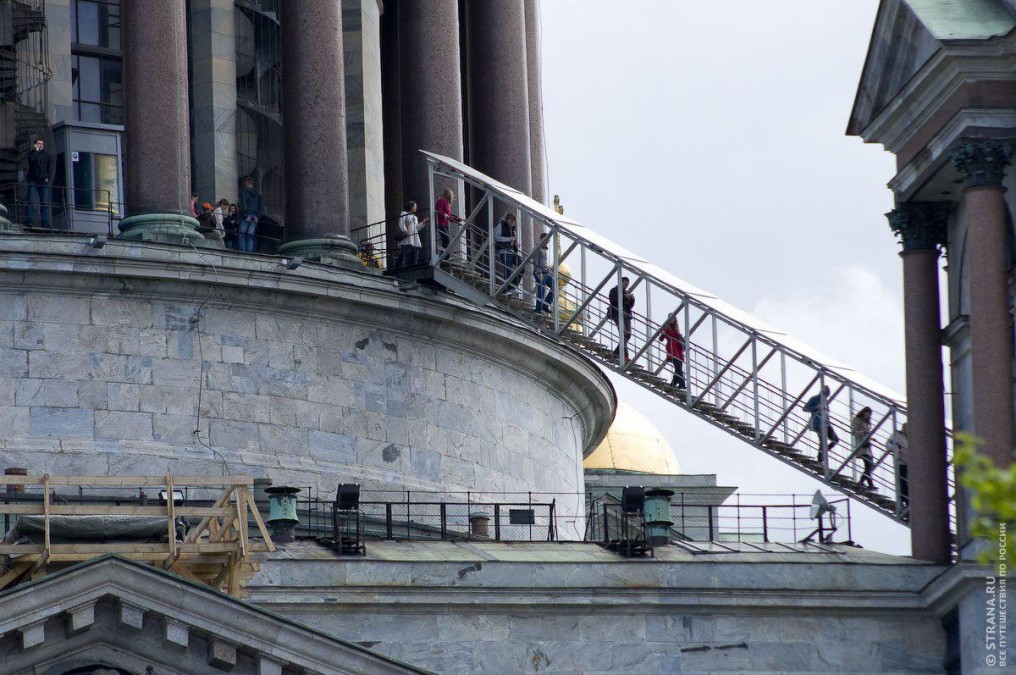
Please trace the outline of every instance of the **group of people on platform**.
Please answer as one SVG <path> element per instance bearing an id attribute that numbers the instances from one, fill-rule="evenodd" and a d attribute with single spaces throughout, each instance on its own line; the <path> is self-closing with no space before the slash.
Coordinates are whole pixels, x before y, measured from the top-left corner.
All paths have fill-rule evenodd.
<path id="1" fill-rule="evenodd" d="M 190 207 L 191 214 L 199 223 L 199 232 L 208 238 L 221 240 L 226 248 L 239 251 L 251 252 L 255 250 L 256 233 L 263 211 L 262 195 L 255 186 L 255 181 L 251 175 L 244 179 L 238 203 L 230 203 L 228 199 L 219 199 L 214 205 L 207 201 L 199 205 L 200 197 L 197 193 L 192 193 Z"/>
<path id="2" fill-rule="evenodd" d="M 412 266 L 424 261 L 423 243 L 419 233 L 431 222 L 429 216 L 422 219 L 417 218 L 418 203 L 410 199 L 405 205 L 398 222 L 399 255 L 395 267 Z M 462 219 L 453 213 L 454 194 L 451 190 L 445 189 L 433 208 L 436 215 L 436 229 L 442 251 L 449 246 L 451 238 L 450 229 L 450 222 L 462 223 Z"/>

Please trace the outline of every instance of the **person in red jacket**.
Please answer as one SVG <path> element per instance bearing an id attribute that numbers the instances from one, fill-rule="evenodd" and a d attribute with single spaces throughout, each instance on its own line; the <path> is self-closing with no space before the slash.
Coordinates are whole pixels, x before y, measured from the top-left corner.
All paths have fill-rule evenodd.
<path id="1" fill-rule="evenodd" d="M 437 229 L 440 242 L 440 246 L 439 253 L 446 249 L 449 244 L 451 236 L 449 222 L 461 223 L 462 219 L 453 214 L 452 205 L 454 201 L 454 194 L 451 190 L 445 189 L 435 205 Z"/>
<path id="2" fill-rule="evenodd" d="M 666 349 L 668 357 L 674 368 L 674 375 L 670 385 L 680 390 L 687 389 L 683 369 L 683 365 L 685 357 L 684 339 L 679 329 L 676 317 L 673 317 L 661 334 L 659 339 L 666 342 Z"/>

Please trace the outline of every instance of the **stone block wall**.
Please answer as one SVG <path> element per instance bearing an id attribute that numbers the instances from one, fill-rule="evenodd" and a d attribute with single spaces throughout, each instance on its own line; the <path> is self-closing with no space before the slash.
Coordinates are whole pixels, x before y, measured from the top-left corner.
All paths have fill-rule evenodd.
<path id="1" fill-rule="evenodd" d="M 315 487 L 325 498 L 339 482 L 359 481 L 366 488 L 454 491 L 534 491 L 571 494 L 582 491 L 582 453 L 605 432 L 614 400 L 608 382 L 593 366 L 542 339 L 464 305 L 396 291 L 388 279 L 346 272 L 311 270 L 306 278 L 287 273 L 288 290 L 258 286 L 280 281 L 275 261 L 252 261 L 239 255 L 173 252 L 195 263 L 217 263 L 215 273 L 162 259 L 157 246 L 131 248 L 152 253 L 154 260 L 131 260 L 132 278 L 111 274 L 120 243 L 109 242 L 110 268 L 100 261 L 95 273 L 58 274 L 36 265 L 28 283 L 9 254 L 0 261 L 0 467 L 25 466 L 33 473 L 72 475 L 200 474 L 219 473 L 223 461 L 231 472 L 270 476 L 276 483 Z M 139 278 L 147 273 L 171 279 Z"/>
<path id="2" fill-rule="evenodd" d="M 334 559 L 313 544 L 301 542 L 273 556 L 250 584 L 251 601 L 286 617 L 423 668 L 443 673 L 688 673 L 942 673 L 947 642 L 940 621 L 921 592 L 943 569 L 844 547 L 830 554 L 790 549 L 705 555 L 681 553 L 677 546 L 658 549 L 656 559 L 625 559 L 591 544 L 413 544 L 368 541 L 367 559 Z"/>

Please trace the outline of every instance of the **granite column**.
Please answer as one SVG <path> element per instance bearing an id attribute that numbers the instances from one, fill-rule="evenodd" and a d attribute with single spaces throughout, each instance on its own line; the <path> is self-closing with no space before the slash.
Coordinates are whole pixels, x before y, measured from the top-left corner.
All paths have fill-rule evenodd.
<path id="1" fill-rule="evenodd" d="M 547 189 L 546 162 L 542 86 L 542 70 L 540 8 L 540 0 L 525 0 L 526 50 L 530 141 L 532 198 L 544 205 L 548 204 Z"/>
<path id="2" fill-rule="evenodd" d="M 1008 290 L 1006 216 L 1003 181 L 1013 146 L 1009 142 L 969 138 L 959 140 L 952 153 L 953 163 L 960 171 L 965 181 L 963 209 L 967 235 L 967 262 L 970 272 L 969 288 L 973 415 L 974 433 L 984 441 L 980 450 L 1001 467 L 1008 467 L 1013 461 L 1013 349 Z"/>
<path id="3" fill-rule="evenodd" d="M 948 203 L 905 203 L 888 215 L 891 228 L 902 238 L 904 251 L 900 254 L 903 260 L 908 441 L 908 455 L 905 464 L 897 463 L 897 467 L 906 466 L 909 492 L 912 557 L 947 565 L 950 560 L 950 537 L 948 503 L 944 392 L 939 289 L 939 251 L 946 243 L 946 223 L 949 207 Z"/>
<path id="4" fill-rule="evenodd" d="M 235 4 L 233 0 L 192 0 L 189 4 L 190 18 L 191 90 L 193 94 L 193 116 L 192 143 L 194 191 L 200 195 L 201 201 L 215 204 L 221 197 L 236 203 L 239 190 L 239 174 L 236 125 L 237 104 L 236 31 Z"/>
<path id="5" fill-rule="evenodd" d="M 469 161 L 474 167 L 500 181 L 527 194 L 532 194 L 532 153 L 530 141 L 529 70 L 527 64 L 526 17 L 524 0 L 499 0 L 495 2 L 474 2 L 468 4 L 469 138 Z M 532 225 L 530 219 L 524 217 L 519 233 L 520 245 L 532 240 Z"/>
<path id="6" fill-rule="evenodd" d="M 388 255 L 386 267 L 394 266 L 399 249 L 397 243 L 399 237 L 398 222 L 403 203 L 402 188 L 401 84 L 400 79 L 399 34 L 398 19 L 399 3 L 385 3 L 381 17 L 381 61 L 385 196 L 385 226 Z"/>
<path id="7" fill-rule="evenodd" d="M 356 246 L 349 238 L 349 191 L 344 80 L 343 37 L 341 3 L 337 0 L 301 0 L 280 2 L 283 82 L 283 110 L 285 151 L 287 243 L 279 249 L 283 254 L 311 260 L 354 267 L 360 266 Z"/>
<path id="8" fill-rule="evenodd" d="M 129 215 L 119 225 L 121 238 L 154 240 L 175 243 L 199 241 L 204 238 L 196 232 L 197 222 L 190 214 L 191 171 L 186 20 L 185 0 L 166 0 L 154 3 L 137 0 L 125 0 L 122 6 L 126 168 L 125 177 L 126 208 Z"/>
<path id="9" fill-rule="evenodd" d="M 421 212 L 434 206 L 428 205 L 429 191 L 426 160 L 419 150 L 427 150 L 462 161 L 463 157 L 462 95 L 458 9 L 457 0 L 403 0 L 398 8 L 401 98 L 401 125 L 403 168 L 403 200 L 416 200 Z"/>

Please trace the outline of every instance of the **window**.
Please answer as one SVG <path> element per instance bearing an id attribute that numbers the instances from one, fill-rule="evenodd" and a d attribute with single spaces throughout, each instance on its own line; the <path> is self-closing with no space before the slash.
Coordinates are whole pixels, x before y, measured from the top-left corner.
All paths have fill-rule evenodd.
<path id="1" fill-rule="evenodd" d="M 89 46 L 111 50 L 119 53 L 121 48 L 120 0 L 74 0 L 71 5 L 71 20 L 72 42 L 81 46 Z"/>
<path id="2" fill-rule="evenodd" d="M 123 124 L 122 62 L 118 59 L 74 55 L 72 59 L 72 87 L 76 120 L 109 124 Z"/>
<path id="3" fill-rule="evenodd" d="M 120 5 L 119 0 L 72 0 L 71 7 L 72 51 L 72 83 L 75 120 L 108 124 L 123 124 L 123 99 Z"/>
<path id="4" fill-rule="evenodd" d="M 111 211 L 116 216 L 119 212 L 118 205 L 120 201 L 118 189 L 117 156 L 87 152 L 80 152 L 72 163 L 74 183 L 74 205 L 77 210 Z"/>

